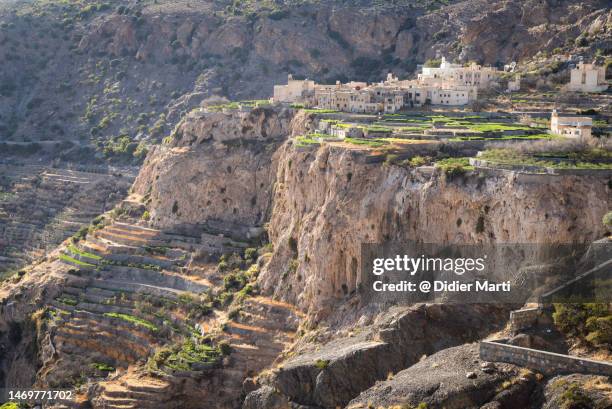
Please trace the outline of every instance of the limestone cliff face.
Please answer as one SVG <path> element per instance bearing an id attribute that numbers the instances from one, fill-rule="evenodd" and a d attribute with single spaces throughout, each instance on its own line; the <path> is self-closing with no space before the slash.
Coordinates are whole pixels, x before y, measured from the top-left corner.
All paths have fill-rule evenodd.
<path id="1" fill-rule="evenodd" d="M 173 141 L 169 144 L 156 148 L 148 157 L 134 185 L 134 191 L 150 204 L 151 221 L 153 225 L 166 228 L 184 225 L 191 226 L 211 223 L 231 231 L 241 227 L 245 228 L 262 226 L 269 216 L 270 200 L 273 184 L 275 164 L 274 153 L 282 141 L 291 131 L 290 123 L 292 115 L 290 110 L 275 111 L 267 109 L 256 109 L 249 112 L 231 114 L 217 113 L 202 115 L 196 112 L 189 116 L 177 127 Z"/>
<path id="2" fill-rule="evenodd" d="M 603 234 L 600 221 L 610 202 L 610 189 L 607 179 L 587 176 L 543 176 L 505 172 L 497 174 L 471 173 L 451 179 L 436 169 L 432 172 L 366 162 L 368 152 L 334 144 L 300 148 L 291 137 L 313 128 L 313 118 L 306 113 L 256 109 L 250 113 L 193 115 L 179 126 L 172 146 L 160 148 L 150 155 L 135 185 L 136 192 L 150 198 L 149 207 L 153 224 L 165 227 L 206 224 L 213 221 L 230 229 L 235 225 L 253 227 L 266 225 L 275 252 L 259 278 L 264 290 L 308 310 L 326 315 L 333 301 L 349 294 L 359 286 L 360 248 L 361 243 L 415 240 L 431 243 L 555 243 L 590 242 Z"/>
<path id="3" fill-rule="evenodd" d="M 354 151 L 328 146 L 310 150 L 294 147 L 289 140 L 281 149 L 269 235 L 276 251 L 261 279 L 263 287 L 306 308 L 324 309 L 328 300 L 344 296 L 357 288 L 359 281 L 360 243 L 400 240 L 420 240 L 427 243 L 553 243 L 589 242 L 603 235 L 600 220 L 609 205 L 611 192 L 606 179 L 586 177 L 554 177 L 520 174 L 510 172 L 497 175 L 470 174 L 451 180 L 437 170 L 431 175 L 397 166 L 364 163 L 363 156 Z M 477 230 L 478 219 L 484 222 L 484 231 Z M 292 262 L 296 269 L 285 273 Z"/>

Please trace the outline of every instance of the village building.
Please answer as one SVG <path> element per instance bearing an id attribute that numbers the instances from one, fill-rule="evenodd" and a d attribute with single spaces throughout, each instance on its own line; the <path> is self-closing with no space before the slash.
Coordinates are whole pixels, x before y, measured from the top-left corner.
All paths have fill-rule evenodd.
<path id="1" fill-rule="evenodd" d="M 289 103 L 298 102 L 309 98 L 314 94 L 315 82 L 310 80 L 294 80 L 292 75 L 288 74 L 288 85 L 274 85 L 274 101 Z"/>
<path id="2" fill-rule="evenodd" d="M 571 70 L 570 77 L 570 82 L 567 87 L 568 91 L 581 92 L 600 92 L 605 91 L 608 87 L 605 78 L 605 67 L 592 64 L 586 64 L 581 61 L 575 68 Z"/>
<path id="3" fill-rule="evenodd" d="M 496 69 L 472 64 L 466 67 L 456 64 L 450 64 L 443 58 L 440 68 L 424 68 L 416 80 L 401 80 L 389 73 L 385 81 L 372 84 L 361 82 L 336 83 L 329 85 L 318 84 L 309 80 L 295 80 L 289 75 L 287 85 L 275 85 L 273 101 L 284 103 L 298 103 L 308 107 L 358 113 L 394 113 L 406 108 L 418 107 L 426 104 L 437 105 L 462 106 L 476 100 L 478 96 L 478 90 L 497 84 L 498 73 Z"/>
<path id="4" fill-rule="evenodd" d="M 556 108 L 552 113 L 550 122 L 551 132 L 554 134 L 561 135 L 570 138 L 589 138 L 591 135 L 591 131 L 593 123 L 592 118 L 588 117 L 566 116 L 559 116 Z"/>
<path id="5" fill-rule="evenodd" d="M 449 63 L 443 56 L 439 67 L 423 67 L 421 74 L 418 75 L 418 79 L 422 84 L 431 85 L 437 85 L 442 84 L 458 86 L 473 86 L 481 90 L 489 88 L 495 85 L 499 79 L 500 71 L 493 67 L 485 67 L 472 63 L 466 66 L 459 64 Z"/>
<path id="6" fill-rule="evenodd" d="M 518 73 L 514 78 L 508 81 L 507 92 L 515 92 L 520 91 L 521 81 L 521 77 Z"/>
<path id="7" fill-rule="evenodd" d="M 362 128 L 357 126 L 348 126 L 332 125 L 329 134 L 336 137 L 341 139 L 350 138 L 359 138 L 363 137 L 364 133 Z"/>

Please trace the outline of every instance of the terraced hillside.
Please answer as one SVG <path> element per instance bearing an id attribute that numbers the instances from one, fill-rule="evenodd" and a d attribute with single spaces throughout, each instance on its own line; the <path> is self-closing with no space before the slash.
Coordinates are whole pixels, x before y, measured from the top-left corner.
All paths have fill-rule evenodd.
<path id="1" fill-rule="evenodd" d="M 114 174 L 103 171 L 98 173 L 61 169 L 42 166 L 28 165 L 0 164 L 0 274 L 19 268 L 26 263 L 43 256 L 50 250 L 88 224 L 94 218 L 105 211 L 110 209 L 123 198 L 134 176 L 132 172 L 123 170 Z"/>
<path id="2" fill-rule="evenodd" d="M 165 408 L 194 407 L 195 402 L 208 402 L 206 407 L 233 408 L 240 403 L 244 379 L 254 376 L 274 362 L 294 337 L 300 314 L 293 306 L 258 295 L 253 283 L 258 267 L 255 263 L 246 272 L 232 271 L 229 281 L 216 264 L 195 260 L 193 256 L 198 250 L 215 248 L 220 250 L 210 256 L 228 258 L 228 264 L 251 264 L 254 249 L 247 251 L 251 258 L 241 261 L 235 252 L 247 245 L 214 235 L 189 236 L 148 228 L 137 218 L 130 217 L 127 211 L 113 220 L 109 214 L 81 240 L 69 240 L 52 258 L 65 265 L 62 286 L 41 312 L 42 325 L 38 337 L 43 358 L 37 377 L 39 385 L 75 388 L 81 392 L 74 406 L 91 402 L 94 408 Z M 88 379 L 101 381 L 93 390 L 78 389 Z M 123 203 L 122 208 L 135 207 L 131 198 Z"/>

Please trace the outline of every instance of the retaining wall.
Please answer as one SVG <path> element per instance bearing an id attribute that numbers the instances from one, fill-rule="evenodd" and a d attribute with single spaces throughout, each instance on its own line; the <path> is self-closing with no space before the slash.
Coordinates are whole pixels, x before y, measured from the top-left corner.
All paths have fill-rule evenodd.
<path id="1" fill-rule="evenodd" d="M 544 351 L 521 347 L 490 341 L 482 341 L 480 344 L 480 358 L 485 361 L 510 363 L 532 369 L 547 375 L 551 375 L 577 373 L 597 375 L 612 376 L 612 363 L 605 362 L 586 359 Z"/>
<path id="2" fill-rule="evenodd" d="M 512 331 L 519 331 L 523 329 L 531 327 L 537 324 L 539 318 L 542 312 L 539 308 L 535 307 L 536 308 L 531 308 L 511 311 L 510 316 L 510 323 Z"/>
<path id="3" fill-rule="evenodd" d="M 543 175 L 566 176 L 564 175 L 579 176 L 586 176 L 607 177 L 612 176 L 612 170 L 608 169 L 583 169 L 561 168 L 556 168 L 527 165 L 515 165 L 494 163 L 486 160 L 474 158 L 470 158 L 469 163 L 477 168 L 494 169 L 508 171 L 530 173 L 534 173 Z"/>

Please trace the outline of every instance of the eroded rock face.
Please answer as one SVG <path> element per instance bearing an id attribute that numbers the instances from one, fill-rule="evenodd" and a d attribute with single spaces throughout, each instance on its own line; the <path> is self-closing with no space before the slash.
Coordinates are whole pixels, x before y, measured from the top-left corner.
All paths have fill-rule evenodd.
<path id="1" fill-rule="evenodd" d="M 49 351 L 39 347 L 45 344 L 44 333 L 44 313 L 42 307 L 48 303 L 60 293 L 67 280 L 63 275 L 69 268 L 54 260 L 53 262 L 43 262 L 37 265 L 21 278 L 14 277 L 4 282 L 0 290 L 0 340 L 2 359 L 0 363 L 0 383 L 6 387 L 23 387 L 27 385 L 33 385 L 37 380 L 37 372 L 44 359 L 49 356 Z M 35 314 L 38 309 L 39 313 Z"/>
<path id="2" fill-rule="evenodd" d="M 408 240 L 421 240 L 428 243 L 553 243 L 590 242 L 605 233 L 599 220 L 607 210 L 610 196 L 610 189 L 605 178 L 564 176 L 554 178 L 508 172 L 497 175 L 468 174 L 451 180 L 441 173 L 426 175 L 406 168 L 366 163 L 357 151 L 327 145 L 312 149 L 297 148 L 288 142 L 280 148 L 276 179 L 276 188 L 268 233 L 275 249 L 274 255 L 260 279 L 262 287 L 305 308 L 324 309 L 328 300 L 343 297 L 357 289 L 360 281 L 360 247 L 362 243 Z M 292 274 L 283 274 L 292 261 L 297 267 Z"/>
<path id="3" fill-rule="evenodd" d="M 212 224 L 218 228 L 229 232 L 239 230 L 248 233 L 249 228 L 261 227 L 268 218 L 276 158 L 274 154 L 281 141 L 290 133 L 291 111 L 276 111 L 265 109 L 256 109 L 247 113 L 229 114 L 217 113 L 196 117 L 197 113 L 189 117 L 177 127 L 174 139 L 170 145 L 158 147 L 147 159 L 139 176 L 134 185 L 134 191 L 150 201 L 151 219 L 154 226 L 164 227 Z"/>
<path id="4" fill-rule="evenodd" d="M 353 399 L 379 381 L 416 363 L 424 356 L 467 342 L 471 342 L 500 327 L 508 310 L 500 306 L 458 305 L 453 306 L 435 305 L 421 305 L 414 307 L 387 311 L 373 325 L 359 328 L 358 334 L 346 337 L 340 337 L 320 347 L 300 353 L 284 362 L 268 376 L 262 377 L 262 383 L 271 386 L 292 402 L 298 404 L 329 409 L 344 407 Z M 261 394 L 262 390 L 252 393 L 254 399 Z M 470 363 L 469 369 L 477 367 L 477 363 Z"/>

